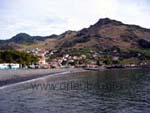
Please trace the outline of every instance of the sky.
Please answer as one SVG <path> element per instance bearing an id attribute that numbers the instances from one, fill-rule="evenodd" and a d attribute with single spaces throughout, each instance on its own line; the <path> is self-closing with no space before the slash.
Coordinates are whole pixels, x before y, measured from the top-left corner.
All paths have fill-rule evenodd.
<path id="1" fill-rule="evenodd" d="M 0 39 L 8 39 L 15 35 L 19 33 L 27 33 L 33 36 L 38 36 L 36 35 L 45 36 L 53 34 L 60 34 L 68 30 L 76 30 L 76 31 L 89 26 L 96 23 L 100 18 L 106 18 L 106 17 L 117 20 L 121 21 L 128 24 L 134 24 L 139 25 L 146 28 L 150 28 L 150 13 L 149 15 L 150 9 L 150 0 L 0 0 Z"/>

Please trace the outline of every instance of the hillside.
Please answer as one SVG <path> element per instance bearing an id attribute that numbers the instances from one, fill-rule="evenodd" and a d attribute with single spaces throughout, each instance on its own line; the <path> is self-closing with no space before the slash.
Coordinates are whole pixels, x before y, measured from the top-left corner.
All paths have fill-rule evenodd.
<path id="1" fill-rule="evenodd" d="M 140 48 L 149 49 L 150 47 L 150 29 L 146 29 L 139 26 L 133 25 L 128 25 L 118 21 L 109 19 L 107 18 L 103 18 L 105 19 L 100 19 L 97 23 L 93 25 L 88 28 L 85 28 L 80 31 L 76 32 L 67 32 L 58 40 L 59 44 L 56 46 L 59 48 L 92 48 L 97 50 L 102 49 L 107 49 L 115 47 L 125 50 L 132 48 Z"/>
<path id="2" fill-rule="evenodd" d="M 25 33 L 22 33 L 18 34 L 10 39 L 6 40 L 0 40 L 0 49 L 7 49 L 5 50 L 10 49 L 22 49 L 35 47 L 39 47 L 41 46 L 42 48 L 44 41 L 45 41 L 49 43 L 48 39 L 49 40 L 50 40 L 54 38 L 57 38 L 57 35 L 45 36 L 46 37 L 38 36 L 31 36 Z"/>
<path id="3" fill-rule="evenodd" d="M 126 51 L 129 49 L 149 49 L 150 47 L 150 29 L 143 28 L 139 26 L 133 25 L 128 25 L 121 22 L 120 21 L 112 20 L 108 18 L 103 18 L 105 19 L 100 19 L 96 24 L 92 25 L 88 28 L 85 28 L 79 31 L 68 31 L 60 35 L 53 35 L 45 37 L 37 36 L 31 36 L 27 34 L 23 33 L 17 35 L 8 40 L 1 40 L 0 43 L 0 48 L 3 49 L 14 48 L 23 50 L 29 48 L 36 48 L 34 47 L 45 48 L 53 49 L 55 48 L 63 50 L 63 49 L 74 48 L 90 48 L 96 50 L 102 50 L 114 48 L 114 47 Z"/>

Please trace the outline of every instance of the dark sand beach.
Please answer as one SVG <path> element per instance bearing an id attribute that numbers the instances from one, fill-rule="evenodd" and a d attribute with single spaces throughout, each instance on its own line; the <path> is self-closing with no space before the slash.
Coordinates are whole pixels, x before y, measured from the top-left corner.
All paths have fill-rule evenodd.
<path id="1" fill-rule="evenodd" d="M 26 81 L 39 78 L 42 77 L 44 77 L 55 74 L 55 75 L 57 74 L 70 73 L 78 71 L 86 71 L 82 69 L 75 69 L 67 68 L 65 69 L 35 69 L 19 70 L 0 70 L 0 87 L 3 86 L 4 86 L 17 83 Z"/>

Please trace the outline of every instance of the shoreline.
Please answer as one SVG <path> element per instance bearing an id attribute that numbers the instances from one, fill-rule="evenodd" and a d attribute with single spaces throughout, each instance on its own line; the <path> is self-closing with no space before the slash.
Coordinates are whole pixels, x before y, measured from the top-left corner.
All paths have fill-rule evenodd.
<path id="1" fill-rule="evenodd" d="M 97 71 L 105 71 L 109 70 L 124 69 L 122 70 L 127 69 L 142 69 L 142 67 L 138 67 L 134 68 L 113 68 L 109 69 L 105 68 L 73 68 L 57 69 L 38 69 L 22 70 L 0 70 L 0 89 L 3 89 L 8 87 L 15 86 L 21 84 L 32 82 L 37 80 L 41 80 L 46 79 L 52 76 L 59 76 L 67 74 L 80 72 Z M 5 78 L 5 79 L 1 76 L 3 76 L 9 76 Z M 2 74 L 2 72 L 5 72 L 5 74 L 3 75 Z M 10 71 L 12 75 L 7 75 L 10 74 Z M 143 67 L 146 68 L 150 68 L 148 67 Z M 25 71 L 23 72 L 22 72 L 21 71 Z M 22 73 L 20 74 L 20 72 Z M 39 72 L 41 73 L 38 73 Z"/>
<path id="2" fill-rule="evenodd" d="M 68 68 L 66 69 L 56 69 L 58 70 L 54 69 L 50 70 L 45 70 L 49 72 L 50 73 L 43 73 L 43 74 L 41 73 L 37 75 L 35 73 L 33 74 L 33 69 L 32 72 L 31 70 L 26 70 L 29 71 L 31 71 L 31 72 L 29 76 L 29 72 L 28 75 L 23 74 L 25 75 L 22 75 L 24 76 L 18 75 L 20 77 L 14 77 L 14 75 L 10 75 L 13 76 L 13 77 L 8 78 L 4 80 L 1 79 L 1 73 L 0 76 L 0 89 L 3 89 L 7 87 L 11 87 L 12 86 L 21 84 L 31 82 L 37 80 L 49 78 L 51 76 L 58 76 L 71 73 L 83 72 L 87 71 L 87 70 L 80 68 L 76 69 L 78 68 L 72 69 L 73 68 Z M 34 71 L 38 71 L 36 70 L 34 70 Z M 16 71 L 15 69 L 14 71 Z M 17 76 L 16 74 L 15 76 Z"/>
<path id="3" fill-rule="evenodd" d="M 108 70 L 121 69 L 140 69 L 145 68 L 143 69 L 148 68 L 150 68 L 150 66 L 140 66 L 126 67 L 116 67 L 111 66 L 107 67 L 103 67 L 89 68 L 90 67 L 84 68 L 85 70 L 96 71 Z"/>

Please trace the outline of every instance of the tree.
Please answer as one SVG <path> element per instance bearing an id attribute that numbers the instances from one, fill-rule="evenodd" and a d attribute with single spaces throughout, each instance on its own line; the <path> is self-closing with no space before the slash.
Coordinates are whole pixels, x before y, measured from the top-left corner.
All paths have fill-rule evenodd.
<path id="1" fill-rule="evenodd" d="M 38 58 L 35 56 L 34 56 L 31 54 L 25 52 L 21 52 L 14 50 L 8 50 L 6 51 L 0 51 L 0 63 L 18 63 L 24 65 L 24 66 L 27 65 L 27 66 L 34 63 L 38 62 Z"/>

